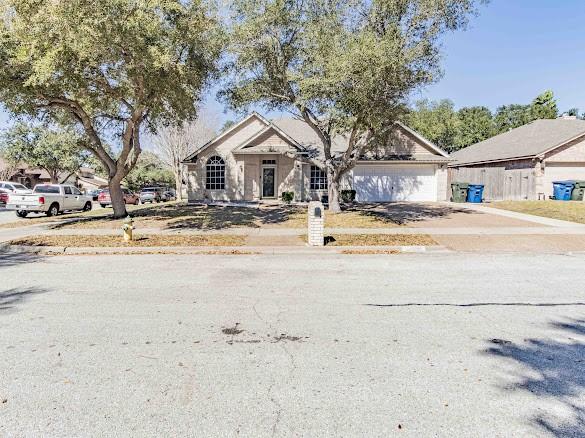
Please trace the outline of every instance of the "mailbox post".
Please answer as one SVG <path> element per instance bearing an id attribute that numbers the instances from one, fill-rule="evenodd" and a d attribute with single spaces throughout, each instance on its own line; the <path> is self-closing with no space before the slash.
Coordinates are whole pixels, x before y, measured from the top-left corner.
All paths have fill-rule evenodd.
<path id="1" fill-rule="evenodd" d="M 311 201 L 308 206 L 308 244 L 311 246 L 324 246 L 324 208 L 322 203 L 318 201 Z"/>

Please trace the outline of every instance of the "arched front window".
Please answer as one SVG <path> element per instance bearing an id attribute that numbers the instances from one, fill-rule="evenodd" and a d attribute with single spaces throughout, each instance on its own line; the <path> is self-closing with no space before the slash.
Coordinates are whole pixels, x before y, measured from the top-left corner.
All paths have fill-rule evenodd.
<path id="1" fill-rule="evenodd" d="M 213 156 L 208 159 L 206 166 L 206 189 L 211 190 L 221 190 L 225 189 L 225 162 L 221 157 L 217 156 Z"/>

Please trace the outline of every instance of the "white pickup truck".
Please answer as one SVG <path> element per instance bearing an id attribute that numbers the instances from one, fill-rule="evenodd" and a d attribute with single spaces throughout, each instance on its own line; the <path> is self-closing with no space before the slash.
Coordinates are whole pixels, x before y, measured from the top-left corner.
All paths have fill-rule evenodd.
<path id="1" fill-rule="evenodd" d="M 41 184 L 35 186 L 32 193 L 28 194 L 15 194 L 11 193 L 6 204 L 6 210 L 16 210 L 16 215 L 23 218 L 32 212 L 42 212 L 49 216 L 55 216 L 61 212 L 66 211 L 78 210 L 89 211 L 92 207 L 92 197 L 83 195 L 76 187 L 70 185 L 48 184 Z"/>

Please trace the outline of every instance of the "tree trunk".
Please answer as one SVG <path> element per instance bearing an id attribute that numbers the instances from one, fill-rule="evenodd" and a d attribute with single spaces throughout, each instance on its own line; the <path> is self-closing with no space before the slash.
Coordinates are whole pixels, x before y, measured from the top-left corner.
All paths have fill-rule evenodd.
<path id="1" fill-rule="evenodd" d="M 180 168 L 176 168 L 174 172 L 175 179 L 176 193 L 177 200 L 181 201 L 183 200 L 182 189 L 182 180 L 183 176 L 182 172 Z"/>
<path id="2" fill-rule="evenodd" d="M 126 207 L 124 200 L 124 196 L 121 187 L 121 182 L 116 179 L 110 179 L 109 184 L 109 190 L 111 201 L 112 206 L 114 211 L 114 218 L 123 218 L 127 216 L 127 212 Z"/>
<path id="3" fill-rule="evenodd" d="M 328 181 L 328 211 L 331 213 L 340 213 L 341 209 L 339 199 L 340 189 L 340 183 L 339 179 L 332 170 L 328 170 L 328 175 L 327 173 Z"/>
<path id="4" fill-rule="evenodd" d="M 53 171 L 49 171 L 50 179 L 51 184 L 59 184 L 58 175 L 58 173 Z"/>

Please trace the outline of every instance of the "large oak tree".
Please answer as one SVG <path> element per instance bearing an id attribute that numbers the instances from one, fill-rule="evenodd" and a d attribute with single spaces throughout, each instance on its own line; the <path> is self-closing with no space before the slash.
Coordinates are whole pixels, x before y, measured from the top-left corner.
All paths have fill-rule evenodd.
<path id="1" fill-rule="evenodd" d="M 194 118 L 201 91 L 214 68 L 219 49 L 216 23 L 203 0 L 0 0 L 0 100 L 13 114 L 54 118 L 70 124 L 86 137 L 87 147 L 100 161 L 107 172 L 115 217 L 126 215 L 120 183 L 136 163 L 141 151 L 141 135 L 148 126 L 158 126 Z M 113 146 L 113 153 L 108 151 L 107 142 Z"/>
<path id="2" fill-rule="evenodd" d="M 83 141 L 77 133 L 70 129 L 61 129 L 57 127 L 53 127 L 38 125 L 32 125 L 20 122 L 16 124 L 0 136 L 0 151 L 6 161 L 13 165 L 24 163 L 30 167 L 43 169 L 49 174 L 51 182 L 55 184 L 64 183 L 84 165 L 88 163 L 89 152 L 85 150 Z"/>
<path id="3" fill-rule="evenodd" d="M 231 58 L 225 70 L 231 74 L 223 95 L 234 108 L 245 108 L 251 104 L 260 104 L 271 110 L 290 110 L 305 121 L 318 135 L 324 146 L 324 160 L 321 164 L 327 171 L 329 192 L 329 207 L 332 212 L 339 212 L 339 186 L 343 175 L 352 168 L 363 153 L 383 139 L 403 108 L 406 100 L 414 89 L 434 81 L 440 76 L 439 38 L 444 32 L 457 29 L 465 25 L 477 2 L 473 0 L 235 0 L 233 4 L 231 41 Z M 347 135 L 349 148 L 343 153 L 336 154 L 331 149 L 332 139 L 337 135 Z"/>

